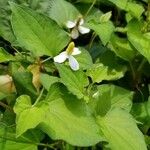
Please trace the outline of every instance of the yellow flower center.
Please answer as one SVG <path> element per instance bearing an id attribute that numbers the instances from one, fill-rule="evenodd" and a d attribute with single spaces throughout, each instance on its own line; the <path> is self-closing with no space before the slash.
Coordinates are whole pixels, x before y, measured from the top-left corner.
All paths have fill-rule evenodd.
<path id="1" fill-rule="evenodd" d="M 75 46 L 74 42 L 71 42 L 68 46 L 66 50 L 67 54 L 70 55 L 71 55 Z"/>

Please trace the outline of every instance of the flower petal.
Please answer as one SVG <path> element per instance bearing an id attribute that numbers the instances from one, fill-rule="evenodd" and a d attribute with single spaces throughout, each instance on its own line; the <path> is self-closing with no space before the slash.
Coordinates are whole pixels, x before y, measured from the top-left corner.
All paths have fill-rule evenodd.
<path id="1" fill-rule="evenodd" d="M 83 25 L 84 24 L 84 20 L 85 19 L 81 18 L 79 24 L 79 25 Z"/>
<path id="2" fill-rule="evenodd" d="M 70 29 L 76 26 L 76 22 L 69 21 L 68 20 L 66 24 L 67 28 L 69 28 Z"/>
<path id="3" fill-rule="evenodd" d="M 79 33 L 77 28 L 73 28 L 71 32 L 71 35 L 72 39 L 77 39 L 79 37 Z"/>
<path id="4" fill-rule="evenodd" d="M 77 55 L 81 53 L 82 52 L 78 49 L 80 48 L 74 47 L 73 51 L 71 55 Z"/>
<path id="5" fill-rule="evenodd" d="M 72 70 L 77 71 L 79 68 L 79 64 L 76 59 L 72 56 L 69 56 L 69 64 Z"/>
<path id="6" fill-rule="evenodd" d="M 63 52 L 62 52 L 58 55 L 54 57 L 54 62 L 61 63 L 63 63 L 68 57 L 67 52 L 65 51 Z"/>
<path id="7" fill-rule="evenodd" d="M 83 34 L 89 33 L 90 31 L 90 29 L 82 26 L 79 26 L 78 28 L 80 33 Z"/>

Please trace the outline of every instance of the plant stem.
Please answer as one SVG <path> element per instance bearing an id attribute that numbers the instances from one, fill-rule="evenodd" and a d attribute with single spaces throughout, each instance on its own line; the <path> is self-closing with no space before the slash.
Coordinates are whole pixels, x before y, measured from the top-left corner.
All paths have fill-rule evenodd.
<path id="1" fill-rule="evenodd" d="M 43 87 L 38 97 L 35 102 L 32 106 L 34 107 L 39 101 L 41 98 L 44 91 L 44 87 Z"/>
<path id="2" fill-rule="evenodd" d="M 84 16 L 85 19 L 87 16 L 94 6 L 97 0 L 93 0 L 93 2 L 89 8 Z"/>
<path id="3" fill-rule="evenodd" d="M 134 69 L 134 68 L 131 62 L 129 62 L 130 67 L 132 72 L 133 80 L 135 80 L 136 76 Z"/>
<path id="4" fill-rule="evenodd" d="M 146 59 L 144 57 L 137 70 L 139 72 L 140 72 L 146 62 Z"/>
<path id="5" fill-rule="evenodd" d="M 93 42 L 97 35 L 96 36 L 95 31 L 92 35 L 92 37 L 89 44 L 89 50 L 92 46 Z"/>
<path id="6" fill-rule="evenodd" d="M 13 109 L 4 103 L 2 102 L 0 102 L 0 106 L 4 107 L 4 108 L 8 109 L 13 112 Z"/>
<path id="7" fill-rule="evenodd" d="M 40 63 L 44 63 L 52 58 L 53 57 L 49 57 L 47 58 Z"/>

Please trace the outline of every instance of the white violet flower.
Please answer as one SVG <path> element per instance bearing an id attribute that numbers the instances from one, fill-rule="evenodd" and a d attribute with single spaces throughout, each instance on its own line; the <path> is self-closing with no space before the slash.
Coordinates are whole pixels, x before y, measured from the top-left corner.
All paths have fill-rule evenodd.
<path id="1" fill-rule="evenodd" d="M 77 71 L 79 68 L 79 62 L 78 64 L 77 60 L 72 56 L 80 54 L 82 52 L 78 49 L 80 48 L 75 47 L 75 46 L 74 42 L 71 42 L 68 46 L 66 50 L 62 52 L 58 55 L 54 57 L 54 62 L 58 63 L 62 63 L 66 61 L 68 59 L 69 60 L 69 64 L 72 70 Z"/>
<path id="2" fill-rule="evenodd" d="M 77 39 L 79 37 L 79 33 L 84 34 L 91 32 L 90 31 L 90 29 L 83 26 L 82 26 L 84 23 L 84 19 L 81 17 L 80 16 L 77 20 L 73 21 L 68 21 L 66 24 L 67 28 L 71 29 L 71 35 L 72 39 Z"/>

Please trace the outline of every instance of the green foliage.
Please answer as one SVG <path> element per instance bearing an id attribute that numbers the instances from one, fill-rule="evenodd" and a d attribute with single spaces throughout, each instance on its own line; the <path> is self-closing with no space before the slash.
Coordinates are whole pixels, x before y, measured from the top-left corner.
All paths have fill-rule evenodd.
<path id="1" fill-rule="evenodd" d="M 126 112 L 120 109 L 113 109 L 104 117 L 100 117 L 99 116 L 98 121 L 104 134 L 108 140 L 109 141 L 109 145 L 112 149 L 117 150 L 121 149 L 122 148 L 125 150 L 133 150 L 140 149 L 145 150 L 147 149 L 145 145 L 144 138 L 144 137 L 140 131 L 138 129 L 136 125 L 136 123 L 133 119 L 131 115 L 130 115 Z"/>
<path id="2" fill-rule="evenodd" d="M 1 63 L 4 62 L 10 61 L 14 59 L 13 56 L 8 53 L 2 48 L 0 48 L 0 61 Z"/>
<path id="3" fill-rule="evenodd" d="M 143 23 L 142 21 L 138 22 L 137 20 L 132 20 L 129 22 L 128 29 L 128 36 L 129 40 L 131 43 L 139 52 L 140 53 L 145 57 L 146 57 L 149 62 L 150 62 L 150 50 L 149 52 L 150 45 L 150 41 L 149 34 L 147 33 L 143 33 L 141 32 Z M 144 31 L 144 28 L 143 29 Z"/>
<path id="4" fill-rule="evenodd" d="M 40 56 L 44 55 L 53 56 L 57 54 L 60 50 L 66 46 L 69 41 L 69 37 L 67 35 L 54 21 L 49 18 L 39 14 L 25 7 L 16 5 L 17 4 L 11 3 L 12 15 L 12 22 L 11 20 L 13 30 L 18 42 L 19 42 L 21 46 L 25 47 L 26 49 L 31 51 L 35 56 Z"/>
<path id="5" fill-rule="evenodd" d="M 131 0 L 40 0 L 1 0 L 0 3 L 0 150 L 42 150 L 46 149 L 55 150 L 91 150 L 147 150 L 150 146 L 150 138 L 149 134 L 150 126 L 150 85 L 149 81 L 150 73 L 150 6 L 150 2 L 143 0 L 141 1 Z M 70 39 L 76 35 L 77 39 Z"/>

